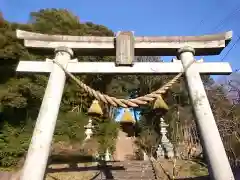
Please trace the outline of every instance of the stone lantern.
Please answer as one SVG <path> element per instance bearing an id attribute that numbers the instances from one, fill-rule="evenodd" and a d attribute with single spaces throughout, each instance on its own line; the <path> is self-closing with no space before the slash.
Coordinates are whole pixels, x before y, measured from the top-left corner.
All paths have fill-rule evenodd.
<path id="1" fill-rule="evenodd" d="M 162 158 L 166 156 L 171 159 L 172 158 L 174 157 L 174 152 L 172 143 L 170 142 L 166 135 L 167 133 L 167 129 L 166 129 L 169 125 L 165 123 L 163 118 L 160 118 L 160 128 L 161 128 L 160 132 L 162 136 L 161 141 L 157 150 L 157 154 L 158 158 Z"/>
<path id="2" fill-rule="evenodd" d="M 85 127 L 84 125 L 85 130 L 86 128 L 85 132 L 86 136 L 85 140 L 86 140 L 90 139 L 93 133 L 92 129 L 95 127 L 92 125 L 92 120 L 90 117 L 88 123 Z"/>
<path id="3" fill-rule="evenodd" d="M 85 126 L 84 126 L 86 130 L 85 131 L 86 136 L 85 140 L 86 140 L 90 139 L 93 133 L 92 129 L 95 127 L 92 125 L 92 118 L 90 117 L 101 117 L 103 114 L 102 108 L 101 107 L 98 101 L 99 100 L 93 100 L 93 101 L 88 111 L 88 115 L 90 116 L 89 119 L 88 124 Z"/>

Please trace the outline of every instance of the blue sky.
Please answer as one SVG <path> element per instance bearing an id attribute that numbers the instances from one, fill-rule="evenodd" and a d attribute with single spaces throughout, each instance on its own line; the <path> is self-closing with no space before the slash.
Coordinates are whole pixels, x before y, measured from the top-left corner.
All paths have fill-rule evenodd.
<path id="1" fill-rule="evenodd" d="M 106 0 L 42 0 L 0 0 L 0 9 L 7 20 L 17 22 L 27 22 L 30 12 L 45 8 L 64 8 L 68 9 L 81 18 L 80 21 L 91 21 L 95 23 L 104 25 L 111 29 L 115 32 L 121 30 L 131 30 L 135 31 L 135 35 L 160 35 L 199 35 L 233 30 L 234 36 L 230 45 L 218 56 L 205 57 L 205 61 L 220 61 L 235 42 L 239 33 L 240 36 L 240 2 L 237 0 L 159 0 L 122 0 L 120 1 Z M 239 42 L 223 60 L 231 63 L 233 69 L 240 68 L 240 47 Z M 233 13 L 233 15 L 228 18 L 226 17 Z M 171 58 L 162 58 L 168 60 Z"/>
<path id="2" fill-rule="evenodd" d="M 119 1 L 101 0 L 70 0 L 66 1 L 60 0 L 21 0 L 21 4 L 19 0 L 0 0 L 0 9 L 7 20 L 18 22 L 27 22 L 30 12 L 38 10 L 42 8 L 64 8 L 68 9 L 80 17 L 81 22 L 92 21 L 92 22 L 104 25 L 116 32 L 119 30 L 134 30 L 136 35 L 197 35 L 221 32 L 231 30 L 234 32 L 234 37 L 231 44 L 219 56 L 205 57 L 205 61 L 218 61 L 222 59 L 228 50 L 233 45 L 237 38 L 237 34 L 240 34 L 240 23 L 238 23 L 240 16 L 240 3 L 236 0 L 230 0 L 226 1 L 222 0 L 144 0 L 123 0 Z M 238 43 L 231 51 L 224 60 L 230 62 L 233 68 L 233 69 L 240 68 L 240 53 L 238 53 L 240 47 Z M 235 14 L 226 19 L 231 13 Z M 233 11 L 237 8 L 237 12 Z M 164 59 L 169 60 L 169 57 Z"/>
<path id="3" fill-rule="evenodd" d="M 115 120 L 118 121 L 120 121 L 122 117 L 124 112 L 124 108 L 120 108 Z M 140 112 L 136 112 L 136 116 L 137 120 L 139 120 L 140 114 Z M 132 109 L 128 109 L 131 113 L 133 118 L 135 118 L 134 113 Z"/>

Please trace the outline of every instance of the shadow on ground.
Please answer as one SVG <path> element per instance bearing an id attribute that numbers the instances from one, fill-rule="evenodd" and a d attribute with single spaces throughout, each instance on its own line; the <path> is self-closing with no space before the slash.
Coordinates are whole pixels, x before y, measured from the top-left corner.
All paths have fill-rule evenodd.
<path id="1" fill-rule="evenodd" d="M 45 171 L 48 173 L 59 173 L 66 172 L 64 173 L 71 172 L 98 172 L 90 179 L 92 180 L 96 179 L 99 176 L 103 174 L 107 179 L 114 179 L 112 172 L 114 170 L 118 170 L 125 171 L 125 168 L 122 166 L 116 166 L 108 165 L 105 161 L 96 159 L 91 156 L 79 155 L 61 155 L 57 154 L 59 155 L 52 155 L 50 158 L 47 170 Z M 67 166 L 68 167 L 63 167 L 53 168 L 49 167 L 52 165 L 56 165 L 59 164 L 66 164 Z M 96 164 L 98 165 L 89 164 L 94 162 L 98 163 Z M 117 161 L 107 161 L 110 162 L 119 162 Z M 79 167 L 79 163 L 80 164 L 84 165 Z M 86 165 L 83 164 L 85 163 Z"/>
<path id="2" fill-rule="evenodd" d="M 179 178 L 175 180 L 209 180 L 211 179 L 207 176 L 203 176 L 199 177 L 187 178 Z"/>

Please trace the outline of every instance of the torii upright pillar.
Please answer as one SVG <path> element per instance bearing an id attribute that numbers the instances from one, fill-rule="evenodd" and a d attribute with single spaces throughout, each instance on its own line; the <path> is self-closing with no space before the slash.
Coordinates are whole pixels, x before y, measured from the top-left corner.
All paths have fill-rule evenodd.
<path id="1" fill-rule="evenodd" d="M 60 105 L 65 84 L 66 76 L 64 71 L 55 63 L 51 68 L 51 72 L 47 86 L 38 116 L 33 134 L 26 158 L 21 176 L 21 180 L 43 180 L 45 173 L 47 162 L 51 147 L 51 144 L 58 115 Z M 70 61 L 73 54 L 72 50 L 68 48 L 64 47 L 59 47 L 61 48 L 56 48 L 55 52 L 56 52 L 55 60 L 66 68 Z"/>
<path id="2" fill-rule="evenodd" d="M 209 164 L 209 173 L 212 179 L 217 180 L 233 180 L 234 178 L 230 165 L 229 165 L 227 156 L 219 133 L 208 99 L 201 79 L 200 75 L 196 66 L 191 66 L 186 70 L 185 74 L 194 112 L 196 117 L 196 122 L 199 130 L 203 145 Z M 185 69 L 193 61 L 195 61 L 194 54 L 194 49 L 190 47 L 184 47 L 179 50 L 179 58 L 181 61 Z"/>

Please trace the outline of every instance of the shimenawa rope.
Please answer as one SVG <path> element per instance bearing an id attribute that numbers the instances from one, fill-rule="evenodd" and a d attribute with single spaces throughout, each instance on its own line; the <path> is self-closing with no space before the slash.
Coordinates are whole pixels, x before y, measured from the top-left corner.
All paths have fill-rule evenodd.
<path id="1" fill-rule="evenodd" d="M 77 85 L 84 89 L 89 95 L 95 97 L 96 99 L 105 103 L 107 103 L 115 107 L 121 107 L 125 108 L 132 107 L 139 107 L 140 105 L 144 105 L 155 100 L 157 98 L 163 94 L 167 92 L 167 90 L 171 88 L 185 72 L 195 61 L 194 59 L 185 69 L 185 71 L 179 73 L 172 79 L 160 88 L 158 90 L 154 91 L 149 94 L 132 99 L 119 99 L 102 93 L 93 89 L 87 85 L 77 78 L 65 68 L 58 62 L 54 59 L 53 58 L 53 62 L 57 64 L 71 79 L 77 83 Z"/>

